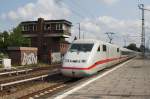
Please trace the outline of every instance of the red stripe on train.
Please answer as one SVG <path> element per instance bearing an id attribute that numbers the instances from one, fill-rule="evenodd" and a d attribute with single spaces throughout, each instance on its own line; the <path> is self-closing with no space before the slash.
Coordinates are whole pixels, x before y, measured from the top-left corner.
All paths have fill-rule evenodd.
<path id="1" fill-rule="evenodd" d="M 91 66 L 90 66 L 87 68 L 82 68 L 68 67 L 62 67 L 62 69 L 70 69 L 83 70 L 89 70 L 95 67 L 96 67 L 96 65 L 107 63 L 112 61 L 117 60 L 123 58 L 128 58 L 126 57 L 121 57 L 117 58 L 113 58 L 102 60 L 101 60 L 97 62 Z"/>

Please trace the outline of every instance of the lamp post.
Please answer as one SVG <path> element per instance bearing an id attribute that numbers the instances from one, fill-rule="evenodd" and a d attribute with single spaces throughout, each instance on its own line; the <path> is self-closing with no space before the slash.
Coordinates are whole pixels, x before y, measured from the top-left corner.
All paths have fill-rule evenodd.
<path id="1" fill-rule="evenodd" d="M 79 28 L 79 40 L 80 38 L 80 30 L 81 32 L 80 27 L 80 23 L 78 23 L 79 27 L 78 30 Z"/>

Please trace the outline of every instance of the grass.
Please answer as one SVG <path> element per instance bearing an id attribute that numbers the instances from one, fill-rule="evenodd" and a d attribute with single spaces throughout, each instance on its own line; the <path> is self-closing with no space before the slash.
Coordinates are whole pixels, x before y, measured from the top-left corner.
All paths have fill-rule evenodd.
<path id="1" fill-rule="evenodd" d="M 2 68 L 2 65 L 0 63 L 0 68 Z"/>

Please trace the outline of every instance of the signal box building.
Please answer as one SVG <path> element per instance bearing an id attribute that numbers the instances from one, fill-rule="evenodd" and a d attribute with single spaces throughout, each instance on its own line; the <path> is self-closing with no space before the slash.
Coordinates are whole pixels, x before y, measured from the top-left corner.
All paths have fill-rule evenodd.
<path id="1" fill-rule="evenodd" d="M 60 56 L 64 56 L 62 55 L 67 51 L 69 44 L 66 40 L 65 42 L 65 38 L 67 38 L 71 36 L 71 29 L 72 23 L 66 20 L 45 20 L 42 18 L 38 18 L 38 20 L 36 21 L 29 21 L 21 22 L 20 26 L 21 26 L 23 36 L 27 38 L 31 38 L 31 46 L 33 47 L 37 47 L 38 49 L 38 59 L 43 62 L 53 63 L 61 61 L 60 60 Z"/>

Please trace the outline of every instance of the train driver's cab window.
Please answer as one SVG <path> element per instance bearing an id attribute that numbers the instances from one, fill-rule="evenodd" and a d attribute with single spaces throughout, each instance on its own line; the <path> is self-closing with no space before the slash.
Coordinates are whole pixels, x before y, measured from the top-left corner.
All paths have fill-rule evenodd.
<path id="1" fill-rule="evenodd" d="M 107 50 L 106 45 L 103 45 L 103 51 L 106 52 Z"/>
<path id="2" fill-rule="evenodd" d="M 82 43 L 84 44 L 81 43 L 79 44 L 72 44 L 72 45 L 69 51 L 72 52 L 90 52 L 92 49 L 94 44 L 86 44 Z"/>
<path id="3" fill-rule="evenodd" d="M 97 52 L 100 52 L 100 47 L 99 45 Z"/>
<path id="4" fill-rule="evenodd" d="M 119 48 L 117 48 L 117 52 L 119 52 Z"/>

